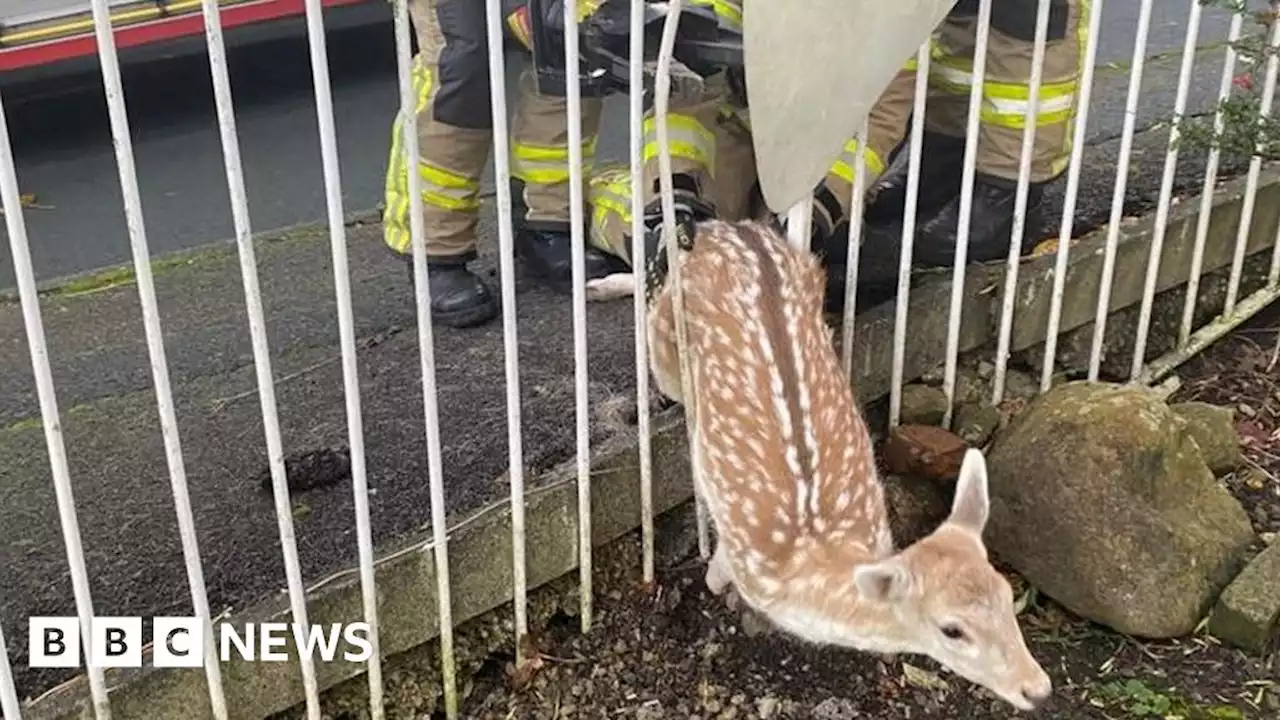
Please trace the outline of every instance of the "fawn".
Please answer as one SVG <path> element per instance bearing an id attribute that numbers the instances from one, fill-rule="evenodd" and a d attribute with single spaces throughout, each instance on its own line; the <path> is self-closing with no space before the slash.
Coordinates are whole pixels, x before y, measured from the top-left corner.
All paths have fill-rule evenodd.
<path id="1" fill-rule="evenodd" d="M 696 403 L 693 455 L 695 490 L 705 502 L 718 539 L 706 573 L 707 588 L 719 596 L 732 584 L 739 597 L 773 624 L 801 639 L 890 655 L 900 652 L 926 654 L 967 680 L 983 685 L 1017 708 L 1030 711 L 1051 695 L 1051 681 L 1027 648 L 1017 622 L 1010 584 L 990 565 L 981 536 L 988 516 L 987 473 L 981 451 L 970 449 L 965 456 L 949 518 L 931 534 L 899 552 L 894 546 L 870 437 L 834 349 L 832 332 L 822 316 L 825 274 L 814 254 L 792 248 L 774 228 L 761 222 L 702 222 L 681 255 L 687 337 L 696 397 L 687 397 L 681 386 L 670 277 L 665 262 L 651 264 L 648 273 L 650 365 L 658 390 L 680 404 Z M 596 294 L 624 294 L 629 281 L 618 277 L 597 281 Z"/>

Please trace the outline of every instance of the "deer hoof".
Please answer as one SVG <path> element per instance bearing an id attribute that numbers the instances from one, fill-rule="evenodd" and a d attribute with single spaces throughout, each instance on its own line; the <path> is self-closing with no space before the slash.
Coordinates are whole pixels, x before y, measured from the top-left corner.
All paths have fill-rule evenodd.
<path id="1" fill-rule="evenodd" d="M 705 582 L 708 589 L 712 594 L 718 596 L 723 595 L 726 589 L 729 585 L 730 578 L 723 568 L 723 559 L 716 553 L 708 563 L 705 578 Z"/>
<path id="2" fill-rule="evenodd" d="M 632 273 L 616 273 L 604 277 L 586 281 L 585 289 L 586 301 L 591 302 L 606 302 L 630 296 L 634 294 L 634 282 Z"/>

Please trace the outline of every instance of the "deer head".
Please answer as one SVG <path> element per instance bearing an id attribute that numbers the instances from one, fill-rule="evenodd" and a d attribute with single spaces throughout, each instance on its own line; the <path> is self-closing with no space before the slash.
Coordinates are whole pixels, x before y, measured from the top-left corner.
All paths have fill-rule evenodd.
<path id="1" fill-rule="evenodd" d="M 863 600 L 880 606 L 885 632 L 901 645 L 901 651 L 928 655 L 955 673 L 990 690 L 1019 709 L 1031 711 L 1051 695 L 1051 681 L 1027 648 L 1016 618 L 1012 590 L 1006 579 L 990 565 L 981 536 L 988 517 L 989 503 L 987 474 L 982 452 L 971 448 L 966 453 L 957 482 L 950 516 L 933 533 L 900 552 L 881 561 L 854 568 L 854 581 Z"/>

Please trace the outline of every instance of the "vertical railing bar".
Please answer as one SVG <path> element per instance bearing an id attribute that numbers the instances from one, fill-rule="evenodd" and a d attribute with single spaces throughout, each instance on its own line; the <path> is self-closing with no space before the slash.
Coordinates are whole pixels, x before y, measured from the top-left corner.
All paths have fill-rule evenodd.
<path id="1" fill-rule="evenodd" d="M 156 298 L 127 117 L 114 41 L 105 2 L 94 4 L 95 35 L 98 45 L 120 180 L 152 375 L 184 560 L 194 611 L 207 629 L 211 627 L 208 603 L 176 416 Z M 212 646 L 206 643 L 203 659 L 211 706 L 215 717 L 226 718 L 226 706 L 217 659 Z"/>
<path id="2" fill-rule="evenodd" d="M 517 319 L 514 277 L 512 202 L 510 183 L 509 146 L 502 26 L 502 0 L 486 0 L 486 15 L 494 152 L 495 193 L 498 215 L 499 255 L 504 344 L 504 359 L 507 396 L 510 496 L 512 519 L 513 577 L 513 597 L 516 643 L 515 653 L 517 666 L 524 662 L 524 639 L 528 632 L 524 484 L 518 355 Z"/>
<path id="3" fill-rule="evenodd" d="M 1075 122 L 1056 258 L 1048 322 L 1046 331 L 1045 354 L 1040 386 L 1042 392 L 1051 388 L 1061 318 L 1066 276 L 1082 167 L 1097 52 L 1103 0 L 1092 0 L 1086 49 L 1077 96 Z"/>
<path id="4" fill-rule="evenodd" d="M 1088 372 L 1088 380 L 1097 381 L 1099 375 L 1113 280 L 1116 254 L 1118 246 L 1134 138 L 1152 7 L 1152 0 L 1142 0 L 1135 39 L 1122 134 L 1120 152 L 1109 220 L 1097 303 Z"/>
<path id="5" fill-rule="evenodd" d="M 1273 34 L 1271 52 L 1268 58 L 1267 87 L 1264 92 L 1269 99 L 1265 100 L 1265 107 L 1269 110 L 1274 93 L 1275 75 L 1277 57 L 1276 53 L 1280 51 L 1280 19 L 1273 15 L 1272 19 L 1274 36 Z M 1280 225 L 1278 225 L 1272 253 L 1272 257 L 1267 280 L 1267 288 L 1273 288 L 1280 284 Z M 1280 10 L 1277 2 L 1273 0 L 1272 5 L 1273 10 Z M 1266 138 L 1267 141 L 1274 141 L 1274 138 Z"/>
<path id="6" fill-rule="evenodd" d="M 125 101 L 107 3 L 100 0 L 93 5 L 96 36 L 123 199 L 152 375 L 185 566 L 194 611 L 205 627 L 212 629 L 197 536 L 187 480 L 156 297 Z M 215 717 L 225 720 L 227 712 L 217 657 L 212 644 L 206 642 L 203 660 L 211 707 Z"/>
<path id="7" fill-rule="evenodd" d="M 956 376 L 958 367 L 959 339 L 962 316 L 967 254 L 971 231 L 971 222 L 981 111 L 984 94 L 985 73 L 990 26 L 992 0 L 980 0 L 979 4 L 965 138 L 956 242 L 954 251 L 943 388 L 947 401 L 942 426 L 949 428 L 953 417 Z"/>
<path id="8" fill-rule="evenodd" d="M 221 23 L 221 11 L 215 0 L 204 0 L 205 35 L 215 102 L 218 113 L 223 160 L 227 174 L 227 185 L 240 260 L 244 291 L 256 357 L 258 348 L 257 341 L 261 337 L 262 358 L 268 357 L 262 312 L 261 292 L 257 280 L 257 261 L 253 252 L 253 237 L 247 193 L 244 189 L 244 176 L 239 149 L 239 134 L 236 127 L 236 105 L 233 100 L 227 63 L 227 53 Z M 211 662 L 217 663 L 211 643 L 206 649 Z M 274 419 L 270 421 L 276 433 L 280 431 Z M 214 713 L 224 718 L 226 710 Z M 270 383 L 270 371 L 265 375 Z"/>
<path id="9" fill-rule="evenodd" d="M 1272 258 L 1266 285 L 1267 288 L 1274 288 L 1280 285 L 1280 224 L 1278 224 L 1272 252 Z"/>
<path id="10" fill-rule="evenodd" d="M 841 339 L 841 361 L 851 382 L 853 378 L 853 345 L 856 316 L 857 283 L 859 275 L 860 247 L 862 239 L 866 177 L 865 145 L 869 132 L 865 119 L 856 138 L 856 152 L 854 162 L 854 177 L 851 190 L 844 304 L 843 309 Z"/>
<path id="11" fill-rule="evenodd" d="M 1179 152 L 1180 123 L 1184 121 L 1201 19 L 1201 0 L 1191 0 L 1178 83 L 1168 145 L 1145 279 L 1129 380 L 1136 381 L 1140 375 L 1144 364 L 1155 294 L 1171 202 Z"/>
<path id="12" fill-rule="evenodd" d="M 364 617 L 370 628 L 369 639 L 372 649 L 367 665 L 372 720 L 381 720 L 385 715 L 375 575 L 364 444 L 357 354 L 342 202 L 341 179 L 321 0 L 306 0 L 305 9 L 321 147 L 327 212 L 331 244 L 339 326 L 351 465 L 352 484 L 357 527 L 360 582 Z"/>
<path id="13" fill-rule="evenodd" d="M 295 622 L 305 626 L 307 622 L 306 604 L 283 457 L 283 445 L 280 433 L 272 370 L 242 170 L 229 80 L 227 73 L 220 21 L 215 7 L 210 15 L 210 0 L 204 0 L 205 21 L 214 90 L 220 121 L 220 132 L 244 290 L 259 398 L 262 412 L 274 504 L 283 555 L 290 606 Z M 306 654 L 299 659 L 309 719 L 315 720 L 320 717 L 318 695 L 313 660 Z"/>
<path id="14" fill-rule="evenodd" d="M 577 461 L 579 548 L 580 624 L 583 633 L 589 632 L 592 622 L 592 589 L 593 585 L 590 468 L 590 418 L 585 286 L 584 170 L 583 166 L 579 36 L 578 31 L 577 0 L 564 0 L 567 121 L 570 174 L 570 219 L 573 296 Z"/>
<path id="15" fill-rule="evenodd" d="M 632 269 L 635 286 L 633 292 L 634 330 L 636 353 L 636 376 L 643 568 L 643 579 L 646 584 L 653 583 L 655 576 L 654 551 L 655 547 L 651 436 L 650 423 L 651 418 L 647 338 L 646 262 L 644 208 L 643 116 L 645 95 L 644 80 L 644 17 L 647 4 L 644 0 L 631 0 L 629 63 L 629 117 Z"/>
<path id="16" fill-rule="evenodd" d="M 1177 345 L 1184 346 L 1190 341 L 1195 308 L 1198 300 L 1204 253 L 1213 209 L 1214 196 L 1221 153 L 1217 143 L 1213 143 L 1209 151 L 1203 181 L 1193 249 Z M 1214 120 L 1214 137 L 1220 136 L 1226 127 L 1222 104 L 1230 97 L 1237 55 L 1234 46 L 1240 37 L 1243 23 L 1243 13 L 1233 13 L 1229 31 Z M 1198 5 L 1200 0 L 1191 0 Z"/>
<path id="17" fill-rule="evenodd" d="M 1238 299 L 1246 251 L 1251 231 L 1262 162 L 1262 156 L 1256 152 L 1251 157 L 1246 186 L 1229 278 L 1223 314 L 1230 315 L 1234 312 Z M 1280 20 L 1273 20 L 1269 43 L 1270 51 L 1267 58 L 1264 86 L 1258 120 L 1259 124 L 1271 117 L 1278 69 L 1280 62 L 1275 50 L 1280 41 Z M 1280 254 L 1275 258 L 1280 263 Z"/>
<path id="18" fill-rule="evenodd" d="M 807 197 L 795 203 L 789 210 L 788 208 L 787 221 L 787 235 L 790 246 L 800 250 L 809 250 L 812 222 L 812 199 Z"/>
<path id="19" fill-rule="evenodd" d="M 13 673 L 8 658 L 8 652 L 2 625 L 0 623 L 0 716 L 8 720 L 21 720 L 22 716 L 18 697 L 16 691 Z"/>
<path id="20" fill-rule="evenodd" d="M 670 0 L 661 38 L 656 71 L 654 113 L 659 166 L 659 183 L 664 244 L 668 262 L 669 283 L 672 289 L 673 312 L 675 323 L 687 436 L 691 460 L 697 457 L 694 451 L 697 435 L 701 430 L 698 426 L 696 379 L 693 375 L 688 351 L 687 328 L 684 313 L 684 295 L 681 274 L 682 263 L 676 231 L 674 196 L 674 183 L 669 142 L 668 111 L 670 102 L 671 84 L 670 76 L 675 41 L 683 8 L 683 0 Z M 707 510 L 700 493 L 696 493 L 696 515 L 699 551 L 703 560 L 710 557 L 710 542 Z M 692 467 L 695 489 L 701 486 L 700 467 L 693 461 Z"/>
<path id="21" fill-rule="evenodd" d="M 434 330 L 431 312 L 431 296 L 427 268 L 420 174 L 416 170 L 419 160 L 417 109 L 412 70 L 411 30 L 407 0 L 396 0 L 394 23 L 400 102 L 407 183 L 415 294 L 427 448 L 430 507 L 437 586 L 437 613 L 440 636 L 440 664 L 446 716 L 451 720 L 458 716 L 459 706 L 456 671 L 446 510 L 445 506 L 434 345 Z"/>
<path id="22" fill-rule="evenodd" d="M 3 202 L 4 216 L 37 392 L 55 492 L 60 524 L 63 534 L 77 614 L 83 639 L 89 638 L 94 610 L 79 529 L 57 402 L 32 266 L 27 233 L 4 106 L 0 99 L 0 198 Z M 81 646 L 96 720 L 111 720 L 111 711 L 102 668 L 88 664 L 91 643 L 87 639 Z"/>
<path id="23" fill-rule="evenodd" d="M 913 118 L 910 135 L 908 175 L 902 231 L 892 355 L 889 426 L 894 427 L 899 424 L 905 359 L 906 339 L 905 335 L 908 315 L 913 250 L 919 190 L 919 178 L 921 163 L 924 126 L 932 45 L 931 39 L 924 42 L 917 54 L 917 67 L 914 88 Z"/>
<path id="24" fill-rule="evenodd" d="M 1009 252 L 1007 259 L 992 392 L 992 405 L 999 405 L 1003 400 L 1009 358 L 1023 236 L 1026 228 L 1026 209 L 1030 187 L 1031 162 L 1039 123 L 1040 105 L 1050 12 L 1050 0 L 1040 0 L 1038 4 L 1033 41 L 1032 63 L 1026 123 L 1023 130 L 1019 168 Z"/>

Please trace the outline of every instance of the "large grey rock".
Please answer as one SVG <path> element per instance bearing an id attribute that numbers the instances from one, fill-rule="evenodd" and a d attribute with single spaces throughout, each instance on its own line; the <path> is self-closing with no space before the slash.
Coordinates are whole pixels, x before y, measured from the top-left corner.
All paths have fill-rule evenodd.
<path id="1" fill-rule="evenodd" d="M 1280 614 L 1280 544 L 1273 544 L 1255 558 L 1221 595 L 1210 618 L 1209 631 L 1216 637 L 1246 651 L 1260 653 L 1266 649 L 1275 631 Z"/>
<path id="2" fill-rule="evenodd" d="M 956 434 L 971 446 L 981 448 L 987 443 L 998 428 L 1001 420 L 1000 412 L 991 405 L 979 403 L 966 403 L 957 408 L 954 419 L 953 428 Z"/>
<path id="3" fill-rule="evenodd" d="M 1236 469 L 1244 462 L 1232 409 L 1201 402 L 1185 402 L 1171 405 L 1171 409 L 1187 423 L 1187 430 L 1195 440 L 1208 467 L 1218 476 Z"/>
<path id="4" fill-rule="evenodd" d="M 996 440 L 988 458 L 992 504 L 986 540 L 994 552 L 1047 594 L 1077 614 L 1135 636 L 1154 638 L 1179 636 L 1191 632 L 1242 565 L 1245 554 L 1255 538 L 1247 516 L 1240 504 L 1217 484 L 1185 426 L 1163 402 L 1144 389 L 1076 381 L 1057 387 L 1031 403 Z"/>
<path id="5" fill-rule="evenodd" d="M 947 396 L 941 389 L 922 384 L 910 384 L 903 387 L 901 399 L 901 411 L 900 416 L 902 424 L 912 424 L 936 426 L 941 424 L 947 410 Z"/>

